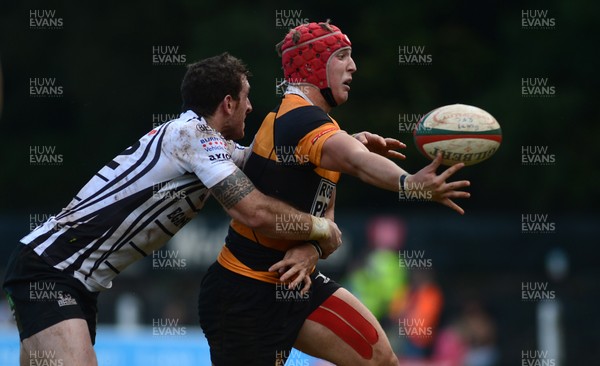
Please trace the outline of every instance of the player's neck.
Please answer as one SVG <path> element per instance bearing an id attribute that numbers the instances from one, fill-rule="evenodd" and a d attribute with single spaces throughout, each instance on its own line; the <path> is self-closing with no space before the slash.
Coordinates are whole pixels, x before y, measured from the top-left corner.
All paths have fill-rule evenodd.
<path id="1" fill-rule="evenodd" d="M 211 115 L 213 116 L 204 117 L 204 120 L 205 118 L 207 124 L 213 129 L 220 133 L 222 132 L 224 119 L 219 117 L 218 115 Z"/>
<path id="2" fill-rule="evenodd" d="M 331 107 L 326 101 L 325 99 L 318 88 L 311 88 L 310 90 L 309 88 L 307 95 L 311 100 L 313 104 L 319 107 L 329 114 L 332 108 Z"/>
<path id="3" fill-rule="evenodd" d="M 327 113 L 331 112 L 331 107 L 326 101 L 320 92 L 320 90 L 315 86 L 310 85 L 309 87 L 299 88 L 297 89 L 301 90 L 301 93 L 293 93 L 299 95 L 310 102 L 314 105 L 319 107 Z M 305 86 L 307 85 L 302 85 Z"/>

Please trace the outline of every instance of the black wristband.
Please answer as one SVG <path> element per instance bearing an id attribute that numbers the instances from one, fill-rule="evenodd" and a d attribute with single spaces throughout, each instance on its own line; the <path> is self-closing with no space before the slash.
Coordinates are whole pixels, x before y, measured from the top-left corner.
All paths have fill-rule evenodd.
<path id="1" fill-rule="evenodd" d="M 323 253 L 322 249 L 319 244 L 316 240 L 311 240 L 307 242 L 314 246 L 318 253 L 319 257 L 320 258 L 322 258 L 323 257 Z"/>
<path id="2" fill-rule="evenodd" d="M 405 193 L 405 179 L 406 179 L 408 175 L 406 174 L 402 174 L 400 177 L 400 187 L 402 192 Z"/>

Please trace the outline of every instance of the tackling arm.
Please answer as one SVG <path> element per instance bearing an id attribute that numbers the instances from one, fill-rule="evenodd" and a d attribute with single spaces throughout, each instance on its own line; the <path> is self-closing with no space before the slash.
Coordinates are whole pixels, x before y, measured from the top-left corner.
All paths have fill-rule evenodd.
<path id="1" fill-rule="evenodd" d="M 258 191 L 246 175 L 241 170 L 237 169 L 233 173 L 225 178 L 210 189 L 211 192 L 231 217 L 267 236 L 285 239 L 298 240 L 318 240 L 323 248 L 335 247 L 333 252 L 341 243 L 341 235 L 335 223 L 324 218 L 318 218 L 309 214 L 301 212 L 281 201 L 265 195 Z M 305 228 L 303 232 L 293 231 L 283 231 L 277 229 L 277 215 L 285 215 L 289 217 L 299 218 L 299 227 Z"/>

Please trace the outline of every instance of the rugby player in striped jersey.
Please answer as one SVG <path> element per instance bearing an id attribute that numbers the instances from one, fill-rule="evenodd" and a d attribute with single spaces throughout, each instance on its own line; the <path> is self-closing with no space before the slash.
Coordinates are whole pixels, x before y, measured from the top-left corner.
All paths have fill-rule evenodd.
<path id="1" fill-rule="evenodd" d="M 252 108 L 249 98 L 248 70 L 240 60 L 226 53 L 190 65 L 182 82 L 183 113 L 179 117 L 152 130 L 101 168 L 62 211 L 21 239 L 9 261 L 3 286 L 18 326 L 21 342 L 20 364 L 29 365 L 33 356 L 38 363 L 45 351 L 52 350 L 53 361 L 60 360 L 65 365 L 96 365 L 97 361 L 93 346 L 95 340 L 98 293 L 112 287 L 112 280 L 128 266 L 161 247 L 200 211 L 210 195 L 214 196 L 230 216 L 267 236 L 313 241 L 294 248 L 286 259 L 286 267 L 301 280 L 308 275 L 305 258 L 317 255 L 317 249 L 328 255 L 341 244 L 341 234 L 333 221 L 303 213 L 280 201 L 266 196 L 259 192 L 241 170 L 249 150 L 230 141 L 244 136 L 244 120 Z M 293 231 L 278 230 L 276 215 L 291 215 L 302 224 Z"/>

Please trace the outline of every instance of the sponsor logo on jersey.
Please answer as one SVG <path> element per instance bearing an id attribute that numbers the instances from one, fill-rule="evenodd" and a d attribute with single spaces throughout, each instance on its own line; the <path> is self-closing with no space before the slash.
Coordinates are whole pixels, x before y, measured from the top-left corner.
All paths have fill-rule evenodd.
<path id="1" fill-rule="evenodd" d="M 201 138 L 200 141 L 203 145 L 225 145 L 225 143 L 222 138 L 218 137 L 208 137 L 204 138 Z"/>
<path id="2" fill-rule="evenodd" d="M 174 225 L 179 228 L 181 228 L 191 220 L 191 218 L 186 217 L 181 207 L 180 207 L 168 214 L 167 217 L 171 222 Z"/>
<path id="3" fill-rule="evenodd" d="M 200 141 L 204 150 L 208 152 L 212 151 L 221 150 L 219 151 L 227 152 L 227 148 L 226 150 L 227 145 L 225 141 L 223 141 L 223 139 L 219 137 L 208 137 L 204 138 L 201 138 Z"/>
<path id="4" fill-rule="evenodd" d="M 203 145 L 204 150 L 208 152 L 215 151 L 221 151 L 225 152 L 226 151 L 225 147 L 217 145 L 209 146 L 205 146 Z"/>
<path id="5" fill-rule="evenodd" d="M 196 129 L 201 132 L 208 132 L 212 130 L 211 127 L 206 124 L 202 123 L 197 123 L 196 125 Z"/>
<path id="6" fill-rule="evenodd" d="M 315 278 L 315 280 L 321 277 L 323 278 L 323 283 L 325 284 L 329 282 L 330 280 L 330 278 L 325 276 L 326 275 L 324 275 L 319 271 L 318 275 Z"/>
<path id="7" fill-rule="evenodd" d="M 312 144 L 316 143 L 316 141 L 326 134 L 330 132 L 338 130 L 338 128 L 334 127 L 327 129 L 323 131 L 322 131 L 315 136 L 311 141 Z"/>
<path id="8" fill-rule="evenodd" d="M 212 161 L 220 161 L 229 160 L 231 159 L 231 155 L 227 153 L 221 153 L 217 154 L 213 154 L 209 155 L 209 160 Z"/>
<path id="9" fill-rule="evenodd" d="M 322 178 L 316 193 L 311 209 L 311 214 L 318 217 L 323 217 L 327 209 L 330 200 L 334 191 L 335 187 L 334 183 L 324 178 Z"/>
<path id="10" fill-rule="evenodd" d="M 73 298 L 72 298 L 70 294 L 66 293 L 63 293 L 60 295 L 60 299 L 58 300 L 58 304 L 60 307 L 72 305 L 77 305 L 77 301 Z"/>

